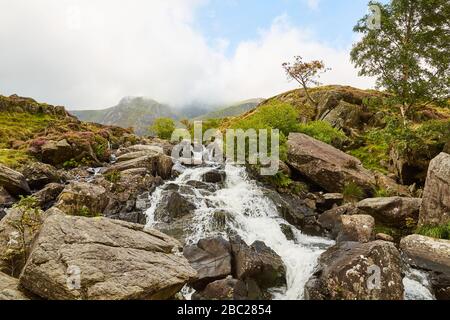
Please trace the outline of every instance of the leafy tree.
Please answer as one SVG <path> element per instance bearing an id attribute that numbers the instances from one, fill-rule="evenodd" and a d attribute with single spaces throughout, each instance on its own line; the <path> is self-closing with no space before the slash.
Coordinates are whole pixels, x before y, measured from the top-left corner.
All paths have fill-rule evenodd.
<path id="1" fill-rule="evenodd" d="M 320 85 L 318 78 L 320 74 L 325 72 L 328 70 L 322 61 L 315 60 L 310 62 L 304 62 L 302 56 L 296 56 L 294 59 L 294 63 L 284 63 L 282 65 L 286 72 L 289 78 L 294 80 L 298 82 L 303 88 L 307 98 L 313 106 L 317 106 L 317 102 L 313 99 L 309 93 L 308 88 L 311 85 Z"/>
<path id="2" fill-rule="evenodd" d="M 176 129 L 174 120 L 173 120 L 169 118 L 159 118 L 157 119 L 156 119 L 153 125 L 149 128 L 151 132 L 152 132 L 162 139 L 166 139 L 166 140 L 170 139 L 174 130 Z"/>
<path id="3" fill-rule="evenodd" d="M 450 89 L 450 71 L 449 67 L 450 55 L 450 2 L 446 0 L 393 0 L 386 5 L 372 0 L 369 5 L 380 7 L 381 19 L 381 29 L 373 28 L 367 23 L 370 19 L 369 14 L 362 18 L 354 28 L 355 32 L 361 33 L 363 37 L 353 48 L 351 54 L 351 60 L 360 70 L 360 76 L 377 76 L 377 86 L 395 95 L 405 122 L 414 106 L 420 103 L 438 102 L 448 100 Z"/>

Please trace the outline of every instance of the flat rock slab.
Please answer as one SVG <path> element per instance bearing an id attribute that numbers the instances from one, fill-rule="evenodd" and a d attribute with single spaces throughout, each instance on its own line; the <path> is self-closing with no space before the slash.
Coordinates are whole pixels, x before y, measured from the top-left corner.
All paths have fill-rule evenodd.
<path id="1" fill-rule="evenodd" d="M 171 298 L 177 292 L 190 280 L 196 277 L 196 272 L 189 265 L 186 259 L 179 254 L 171 253 L 180 244 L 175 240 L 153 229 L 147 229 L 141 225 L 102 218 L 89 218 L 60 215 L 54 215 L 47 219 L 43 225 L 20 279 L 20 285 L 42 298 L 62 300 L 105 300 L 138 299 L 143 300 Z"/>

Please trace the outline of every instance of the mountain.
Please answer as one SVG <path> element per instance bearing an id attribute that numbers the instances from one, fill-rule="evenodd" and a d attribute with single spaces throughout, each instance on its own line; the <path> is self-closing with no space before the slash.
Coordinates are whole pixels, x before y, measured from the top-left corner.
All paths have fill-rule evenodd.
<path id="1" fill-rule="evenodd" d="M 265 100 L 261 98 L 257 98 L 255 99 L 251 99 L 239 102 L 232 105 L 207 113 L 196 118 L 196 119 L 200 120 L 209 119 L 222 119 L 224 118 L 238 116 L 256 108 L 256 107 Z"/>
<path id="2" fill-rule="evenodd" d="M 174 119 L 179 119 L 179 115 L 167 105 L 161 104 L 154 100 L 141 97 L 126 97 L 121 100 L 117 106 L 111 108 L 100 110 L 71 111 L 71 113 L 83 121 L 95 122 L 106 125 L 116 125 L 125 128 L 133 127 L 137 135 L 146 135 L 148 132 L 148 127 L 152 125 L 155 119 L 163 117 L 166 117 Z"/>

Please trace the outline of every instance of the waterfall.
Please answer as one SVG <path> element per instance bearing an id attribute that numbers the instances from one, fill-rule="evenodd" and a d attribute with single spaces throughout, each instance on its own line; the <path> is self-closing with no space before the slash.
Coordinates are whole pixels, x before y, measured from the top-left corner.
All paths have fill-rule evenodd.
<path id="1" fill-rule="evenodd" d="M 203 193 L 195 189 L 193 194 L 182 194 L 196 206 L 192 223 L 186 227 L 186 244 L 195 244 L 201 239 L 212 236 L 227 236 L 224 232 L 217 231 L 214 227 L 213 218 L 213 213 L 218 210 L 225 210 L 231 214 L 231 219 L 227 219 L 227 228 L 237 234 L 249 245 L 258 240 L 262 241 L 280 256 L 286 267 L 287 287 L 272 291 L 273 299 L 298 300 L 304 298 L 304 286 L 313 273 L 319 256 L 335 242 L 324 238 L 308 236 L 281 218 L 274 203 L 266 197 L 257 183 L 249 178 L 244 167 L 234 165 L 227 163 L 224 168 L 226 175 L 226 179 L 224 187 L 212 193 Z M 191 168 L 185 168 L 183 173 L 173 181 L 167 183 L 185 186 L 188 181 L 201 181 L 204 174 L 220 167 L 211 163 L 210 166 L 203 166 Z M 408 276 L 405 280 L 405 285 L 407 289 L 406 298 L 427 299 L 431 297 L 416 277 Z M 158 223 L 155 219 L 155 211 L 163 195 L 164 186 L 156 189 L 151 197 L 151 207 L 145 212 L 148 218 L 147 226 L 152 227 Z M 281 224 L 289 225 L 293 231 L 295 240 L 288 240 L 282 231 Z"/>

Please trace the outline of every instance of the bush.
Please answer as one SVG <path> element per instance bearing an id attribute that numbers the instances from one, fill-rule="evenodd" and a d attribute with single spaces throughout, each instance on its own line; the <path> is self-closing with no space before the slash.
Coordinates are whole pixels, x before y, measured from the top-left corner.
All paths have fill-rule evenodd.
<path id="1" fill-rule="evenodd" d="M 361 187 L 359 187 L 356 183 L 352 182 L 348 182 L 345 186 L 342 193 L 343 193 L 344 199 L 349 202 L 355 202 L 359 201 L 363 199 L 365 194 Z"/>
<path id="2" fill-rule="evenodd" d="M 314 121 L 304 124 L 300 124 L 297 128 L 298 131 L 323 142 L 339 147 L 343 145 L 347 138 L 343 131 L 337 129 L 331 126 L 328 122 L 322 121 Z"/>
<path id="3" fill-rule="evenodd" d="M 160 118 L 156 119 L 153 125 L 149 128 L 152 133 L 156 134 L 159 138 L 169 140 L 171 137 L 174 130 L 176 129 L 174 120 L 173 120 L 169 118 Z"/>

